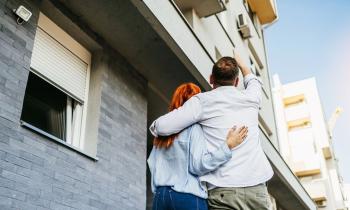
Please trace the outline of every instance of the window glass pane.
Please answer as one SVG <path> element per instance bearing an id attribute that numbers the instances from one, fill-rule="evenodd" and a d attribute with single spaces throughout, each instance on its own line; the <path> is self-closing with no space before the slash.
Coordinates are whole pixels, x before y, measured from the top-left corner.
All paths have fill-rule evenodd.
<path id="1" fill-rule="evenodd" d="M 65 141 L 66 125 L 66 114 L 67 98 L 66 94 L 56 88 L 38 76 L 31 72 L 29 75 L 24 101 L 22 115 L 21 119 L 26 122 L 56 137 Z"/>

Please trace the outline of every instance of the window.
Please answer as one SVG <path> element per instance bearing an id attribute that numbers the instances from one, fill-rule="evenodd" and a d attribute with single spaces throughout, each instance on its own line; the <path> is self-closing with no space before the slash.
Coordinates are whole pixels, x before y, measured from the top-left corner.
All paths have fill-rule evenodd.
<path id="1" fill-rule="evenodd" d="M 40 12 L 38 26 L 35 37 L 31 63 L 31 71 L 29 76 L 25 94 L 21 119 L 24 124 L 42 134 L 75 147 L 83 149 L 84 145 L 83 138 L 85 131 L 86 106 L 89 75 L 89 69 L 91 57 L 90 53 L 65 32 Z"/>
<path id="2" fill-rule="evenodd" d="M 259 77 L 260 76 L 259 72 L 258 72 L 256 67 L 252 59 L 250 57 L 250 68 L 252 72 L 253 73 Z"/>
<path id="3" fill-rule="evenodd" d="M 255 63 L 251 57 L 250 58 L 250 68 L 252 73 L 256 75 L 256 76 L 262 80 L 261 70 L 259 68 Z"/>
<path id="4" fill-rule="evenodd" d="M 66 141 L 66 137 L 65 133 L 66 127 L 66 111 L 67 97 L 64 93 L 53 86 L 33 73 L 30 73 L 29 76 L 25 95 L 23 108 L 22 113 L 22 120 L 62 140 Z"/>
<path id="5" fill-rule="evenodd" d="M 261 75 L 262 71 L 258 66 L 259 65 L 256 65 L 252 58 L 253 57 L 248 58 L 250 59 L 250 66 L 251 72 L 257 76 L 262 82 L 262 90 L 267 99 L 269 98 L 269 95 L 267 91 L 266 90 L 265 86 L 266 84 L 264 83 L 269 82 L 265 80 L 267 79 Z"/>

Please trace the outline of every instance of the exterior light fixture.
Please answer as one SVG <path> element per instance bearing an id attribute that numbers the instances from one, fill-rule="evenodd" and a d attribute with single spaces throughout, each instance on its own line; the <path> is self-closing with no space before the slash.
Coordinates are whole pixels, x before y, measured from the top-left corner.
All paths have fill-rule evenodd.
<path id="1" fill-rule="evenodd" d="M 16 9 L 14 9 L 15 14 L 18 16 L 17 21 L 17 23 L 20 25 L 24 23 L 22 22 L 26 22 L 29 21 L 30 17 L 32 16 L 32 12 L 31 12 L 26 8 L 22 5 L 21 5 Z"/>

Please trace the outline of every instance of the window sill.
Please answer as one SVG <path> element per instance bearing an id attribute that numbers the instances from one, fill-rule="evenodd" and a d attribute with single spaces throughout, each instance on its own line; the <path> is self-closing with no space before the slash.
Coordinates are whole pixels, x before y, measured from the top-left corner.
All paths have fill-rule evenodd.
<path id="1" fill-rule="evenodd" d="M 54 141 L 76 152 L 86 157 L 95 161 L 98 161 L 98 158 L 90 155 L 86 153 L 80 149 L 71 145 L 60 139 L 30 124 L 21 120 L 20 125 L 21 123 L 21 126 L 31 130 L 37 133 Z"/>

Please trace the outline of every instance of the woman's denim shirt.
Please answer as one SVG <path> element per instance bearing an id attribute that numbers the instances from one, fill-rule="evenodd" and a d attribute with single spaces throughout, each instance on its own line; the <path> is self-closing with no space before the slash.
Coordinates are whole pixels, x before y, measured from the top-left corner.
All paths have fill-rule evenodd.
<path id="1" fill-rule="evenodd" d="M 172 145 L 168 148 L 153 148 L 147 161 L 151 172 L 151 178 L 152 192 L 155 193 L 157 187 L 162 186 L 170 186 L 174 190 L 178 192 L 189 193 L 203 198 L 207 198 L 207 190 L 205 184 L 199 182 L 199 177 L 214 170 L 231 159 L 232 153 L 225 142 L 215 151 L 210 153 L 207 151 L 206 140 L 203 135 L 202 127 L 198 124 L 194 124 L 181 132 L 175 139 Z"/>

